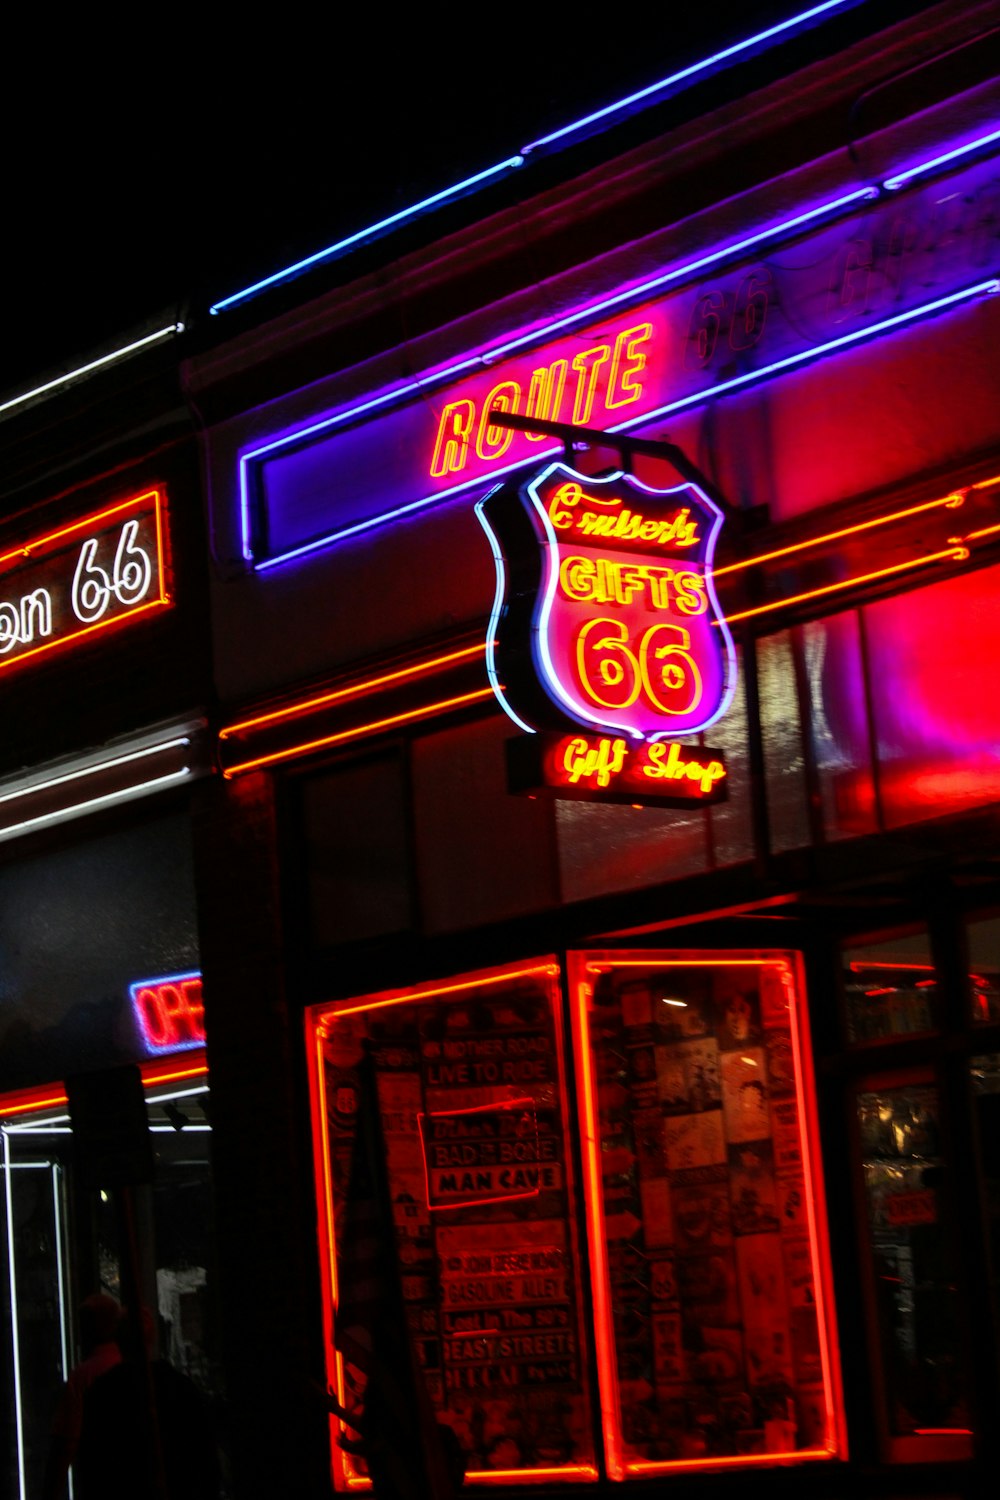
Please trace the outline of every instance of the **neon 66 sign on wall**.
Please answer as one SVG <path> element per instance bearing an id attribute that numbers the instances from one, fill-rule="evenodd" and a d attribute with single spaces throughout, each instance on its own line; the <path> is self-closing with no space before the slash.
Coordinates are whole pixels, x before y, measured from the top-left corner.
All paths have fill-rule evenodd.
<path id="1" fill-rule="evenodd" d="M 171 604 L 166 588 L 164 546 L 165 494 L 157 487 L 131 497 L 84 518 L 27 541 L 0 556 L 0 671 L 124 622 L 140 614 Z"/>
<path id="2" fill-rule="evenodd" d="M 736 686 L 733 642 L 715 596 L 711 565 L 723 515 L 718 506 L 693 483 L 658 491 L 621 472 L 595 479 L 553 462 L 524 483 L 499 485 L 476 508 L 491 542 L 497 566 L 497 593 L 487 645 L 489 678 L 505 711 L 523 731 L 576 732 L 547 747 L 551 763 L 544 781 L 583 796 L 594 789 L 613 794 L 617 780 L 630 801 L 643 789 L 679 800 L 719 795 L 724 768 L 709 772 L 704 752 L 663 754 L 662 739 L 696 736 L 727 710 Z"/>

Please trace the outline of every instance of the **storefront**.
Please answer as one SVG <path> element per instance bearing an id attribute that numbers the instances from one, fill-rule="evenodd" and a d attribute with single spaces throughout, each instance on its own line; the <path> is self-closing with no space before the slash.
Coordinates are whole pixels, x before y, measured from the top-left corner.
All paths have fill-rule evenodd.
<path id="1" fill-rule="evenodd" d="M 996 654 L 998 201 L 994 87 L 942 88 L 931 60 L 968 42 L 970 24 L 938 14 L 926 31 L 902 26 L 849 58 L 753 95 L 572 183 L 573 247 L 566 250 L 567 188 L 395 263 L 392 303 L 405 309 L 406 346 L 385 340 L 381 283 L 361 280 L 271 324 L 266 348 L 248 336 L 188 366 L 191 396 L 206 409 L 222 798 L 252 806 L 281 895 L 269 942 L 292 1038 L 303 1007 L 307 1058 L 288 1065 L 311 1099 L 321 1338 L 311 1346 L 344 1407 L 362 1401 L 365 1377 L 346 1355 L 356 1300 L 354 1157 L 376 1092 L 391 1201 L 400 1313 L 439 1417 L 455 1432 L 473 1485 L 662 1488 L 766 1470 L 769 1482 L 834 1494 L 876 1472 L 889 1491 L 922 1480 L 971 1493 L 995 1446 L 1000 932 L 995 807 L 1000 726 L 988 681 Z M 337 1488 L 364 1483 L 334 1420 L 330 1445 Z M 529 239 L 542 273 L 517 281 L 517 247 Z M 295 387 L 296 350 L 312 376 Z"/>
<path id="2" fill-rule="evenodd" d="M 86 1353 L 84 1302 L 100 1294 L 124 1302 L 129 1271 L 156 1324 L 159 1351 L 212 1398 L 222 1392 L 207 1081 L 189 788 L 209 770 L 206 658 L 191 648 L 204 636 L 203 550 L 192 444 L 170 444 L 154 459 L 95 474 L 93 463 L 60 492 L 43 477 L 37 504 L 4 522 L 0 578 L 0 669 L 6 714 L 0 794 L 0 923 L 3 977 L 0 1004 L 0 1414 L 3 1493 L 24 1500 L 44 1495 L 48 1465 L 57 1462 L 52 1429 L 62 1382 Z M 97 1134 L 80 1135 L 79 1091 L 109 1111 Z M 134 1079 L 139 1092 L 139 1125 L 112 1102 L 118 1079 Z M 136 1260 L 127 1264 L 126 1224 L 135 1232 Z"/>
<path id="3" fill-rule="evenodd" d="M 228 1495 L 365 1493 L 365 1462 L 324 1392 L 357 1418 L 370 1378 L 414 1376 L 462 1455 L 469 1490 L 653 1495 L 759 1483 L 780 1494 L 979 1495 L 999 1462 L 1000 710 L 991 684 L 1000 650 L 1000 364 L 1000 93 L 979 47 L 996 5 L 932 6 L 798 69 L 795 57 L 717 100 L 708 77 L 652 129 L 600 138 L 477 208 L 337 263 L 315 300 L 219 320 L 153 397 L 109 393 L 87 458 L 70 456 L 83 418 L 65 409 L 65 451 L 40 458 L 0 541 L 0 675 L 11 732 L 0 753 L 0 1131 L 3 1148 L 0 1402 L 10 1494 L 35 1500 L 45 1466 L 46 1413 L 79 1348 L 74 1309 L 91 1289 L 121 1290 L 115 1191 L 86 1185 L 68 1104 L 74 1078 L 139 1067 L 156 1170 L 135 1188 L 143 1299 L 158 1310 L 162 1350 L 224 1407 Z M 109 436 L 131 401 L 134 432 Z"/>

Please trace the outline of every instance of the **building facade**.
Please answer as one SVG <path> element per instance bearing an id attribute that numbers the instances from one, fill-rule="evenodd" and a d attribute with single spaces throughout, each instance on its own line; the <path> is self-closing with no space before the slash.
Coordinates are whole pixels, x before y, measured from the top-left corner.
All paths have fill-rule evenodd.
<path id="1" fill-rule="evenodd" d="M 463 1450 L 469 1487 L 656 1492 L 708 1484 L 979 1494 L 996 1468 L 1000 886 L 995 847 L 1000 717 L 991 693 L 1000 519 L 997 87 L 989 60 L 997 6 L 933 7 L 748 75 L 669 110 L 640 141 L 615 136 L 419 244 L 387 249 L 229 335 L 162 352 L 129 437 L 95 440 L 122 398 L 115 384 L 82 416 L 88 458 L 56 464 L 30 411 L 9 460 L 21 499 L 5 521 L 0 641 L 16 732 L 0 797 L 13 974 L 1 1050 L 13 1473 L 24 1496 L 37 1493 L 44 1409 L 73 1353 L 72 1298 L 114 1272 L 113 1234 L 71 1148 L 64 1080 L 140 1061 L 158 1161 L 151 1183 L 127 1186 L 145 1223 L 141 1272 L 170 1350 L 226 1412 L 227 1480 L 235 1496 L 357 1487 L 364 1473 L 323 1406 L 325 1386 L 350 1410 L 365 1392 L 347 1341 L 358 1298 L 356 1152 L 378 1116 L 391 1216 L 383 1304 L 398 1296 L 393 1359 L 409 1346 L 437 1412 Z M 68 455 L 75 419 L 56 413 Z"/>

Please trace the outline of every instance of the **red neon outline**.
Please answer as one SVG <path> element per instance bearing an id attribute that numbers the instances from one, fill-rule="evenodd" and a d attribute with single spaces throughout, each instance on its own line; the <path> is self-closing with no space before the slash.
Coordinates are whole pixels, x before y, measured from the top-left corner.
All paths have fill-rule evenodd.
<path id="1" fill-rule="evenodd" d="M 584 1164 L 584 1205 L 590 1255 L 599 1406 L 607 1472 L 612 1480 L 621 1480 L 624 1472 L 619 1449 L 617 1415 L 619 1404 L 617 1367 L 608 1330 L 612 1327 L 610 1312 L 610 1284 L 600 1203 L 602 1199 L 598 1141 L 596 1129 L 597 1113 L 587 1006 L 593 987 L 583 980 L 575 986 L 576 1005 L 570 1009 L 577 1067 L 582 1156 Z M 568 968 L 573 968 L 568 954 Z"/>
<path id="2" fill-rule="evenodd" d="M 223 774 L 226 780 L 255 768 L 284 761 L 320 748 L 324 748 L 372 733 L 436 714 L 452 708 L 493 697 L 492 686 L 418 708 L 298 745 L 277 751 L 225 768 Z"/>
<path id="3" fill-rule="evenodd" d="M 320 1011 L 319 1024 L 349 1015 L 403 1003 L 413 1003 L 447 994 L 457 993 L 470 988 L 482 988 L 517 978 L 537 974 L 557 977 L 561 971 L 555 961 L 541 964 L 498 970 L 483 970 L 474 983 L 470 984 L 467 979 L 430 988 L 384 991 L 357 1001 L 336 1002 Z"/>
<path id="4" fill-rule="evenodd" d="M 429 1212 L 440 1212 L 540 1196 L 540 1188 L 536 1187 L 522 1192 L 513 1192 L 490 1198 L 468 1198 L 445 1204 L 431 1202 L 430 1178 L 423 1124 L 424 1120 L 531 1106 L 534 1118 L 536 1148 L 539 1139 L 537 1122 L 536 1101 L 532 1096 L 511 1100 L 500 1100 L 495 1103 L 455 1110 L 417 1112 L 417 1119 L 422 1151 L 427 1205 Z M 542 1163 L 536 1162 L 536 1166 L 540 1167 Z"/>
<path id="5" fill-rule="evenodd" d="M 0 556 L 0 571 L 7 562 L 32 560 L 40 549 L 75 532 L 90 529 L 98 522 L 126 511 L 142 508 L 152 499 L 157 551 L 157 577 L 159 592 L 157 597 L 126 608 L 110 618 L 102 619 L 13 656 L 0 661 L 0 672 L 29 661 L 45 652 L 60 650 L 100 630 L 109 629 L 133 621 L 135 617 L 152 609 L 170 605 L 172 601 L 166 586 L 166 567 L 162 515 L 165 505 L 165 495 L 162 487 L 156 487 L 21 546 L 17 549 Z"/>
<path id="6" fill-rule="evenodd" d="M 158 509 L 161 496 L 161 487 L 154 487 L 96 513 L 90 515 L 57 530 L 25 543 L 7 553 L 0 554 L 0 569 L 9 561 L 16 559 L 24 560 L 30 558 L 40 549 L 77 531 L 90 529 L 93 525 L 131 508 L 137 508 L 150 499 L 154 500 L 154 507 Z"/>
<path id="7" fill-rule="evenodd" d="M 839 1356 L 834 1337 L 832 1281 L 821 1178 L 814 1172 L 813 1160 L 819 1161 L 815 1100 L 805 1092 L 805 1062 L 808 1055 L 807 1007 L 798 1003 L 803 981 L 799 957 L 777 950 L 768 957 L 692 958 L 680 949 L 667 953 L 653 951 L 634 957 L 614 954 L 598 960 L 588 958 L 586 952 L 570 952 L 566 957 L 570 975 L 600 973 L 619 968 L 669 969 L 711 967 L 771 967 L 783 971 L 788 997 L 808 1230 L 823 1383 L 826 1430 L 831 1445 L 788 1452 L 676 1460 L 630 1460 L 623 1457 L 619 1415 L 620 1404 L 603 1211 L 603 1197 L 588 1005 L 593 986 L 585 977 L 574 981 L 573 1034 L 580 1088 L 578 1098 L 582 1147 L 588 1187 L 585 1206 L 591 1265 L 602 1429 L 609 1477 L 618 1480 L 634 1474 L 662 1474 L 741 1466 L 788 1465 L 816 1459 L 828 1460 L 847 1457 L 846 1429 L 840 1390 Z"/>
<path id="8" fill-rule="evenodd" d="M 220 740 L 269 724 L 305 715 L 332 702 L 377 691 L 384 686 L 408 678 L 427 674 L 456 661 L 481 656 L 484 651 L 484 643 L 478 642 L 472 646 L 351 684 L 255 717 L 223 727 L 218 734 Z"/>
<path id="9" fill-rule="evenodd" d="M 312 1008 L 305 1016 L 307 1050 L 314 1061 L 309 1070 L 310 1106 L 314 1145 L 314 1171 L 318 1208 L 317 1235 L 323 1297 L 323 1332 L 329 1372 L 332 1368 L 334 1390 L 342 1406 L 346 1392 L 343 1357 L 333 1344 L 334 1309 L 338 1293 L 332 1179 L 327 1119 L 324 1043 L 330 1025 L 340 1018 L 401 1003 L 414 1003 L 538 974 L 557 982 L 561 972 L 559 964 L 551 959 L 543 962 L 478 971 L 448 983 L 409 990 L 386 992 L 354 1001 Z M 538 1483 L 551 1479 L 571 1483 L 596 1481 L 600 1476 L 595 1464 L 581 1463 L 510 1470 L 468 1470 L 466 1480 L 477 1484 Z M 331 1452 L 336 1490 L 371 1490 L 371 1481 L 350 1470 L 350 1458 L 337 1444 L 337 1432 L 345 1429 L 341 1419 L 330 1415 Z M 548 985 L 555 1021 L 557 1076 L 567 1078 L 559 1017 L 560 997 L 557 983 Z M 577 1316 L 581 1319 L 579 1262 L 571 1239 L 568 1248 L 576 1270 Z M 561 1118 L 565 1139 L 570 1139 L 565 1088 L 561 1100 Z M 572 1161 L 569 1152 L 564 1167 L 568 1195 L 573 1190 Z M 438 1111 L 434 1114 L 470 1113 L 499 1106 L 486 1104 L 457 1111 Z"/>

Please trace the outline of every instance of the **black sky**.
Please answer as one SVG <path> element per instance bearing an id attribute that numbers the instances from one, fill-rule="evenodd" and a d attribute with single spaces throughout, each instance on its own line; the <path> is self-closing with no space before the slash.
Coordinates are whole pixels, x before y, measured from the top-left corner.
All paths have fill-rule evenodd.
<path id="1" fill-rule="evenodd" d="M 209 302 L 508 155 L 534 137 L 804 7 L 806 0 L 708 0 L 685 6 L 669 1 L 659 7 L 618 5 L 590 18 L 563 6 L 520 12 L 482 4 L 396 11 L 328 8 L 233 12 L 233 28 L 204 35 L 204 12 L 187 26 L 172 12 L 151 20 L 147 40 L 78 22 L 78 35 L 47 36 L 41 19 L 36 43 L 8 56 L 8 87 L 0 92 L 0 125 L 9 144 L 2 170 L 4 208 L 0 261 L 6 293 L 0 359 L 0 392 L 11 393 L 114 342 L 156 314 L 204 316 Z"/>

